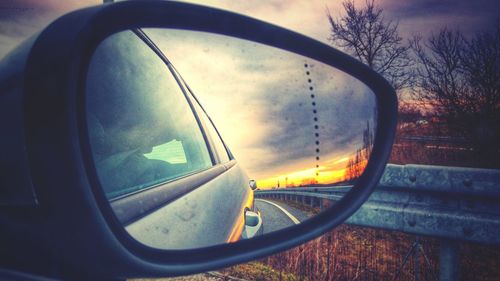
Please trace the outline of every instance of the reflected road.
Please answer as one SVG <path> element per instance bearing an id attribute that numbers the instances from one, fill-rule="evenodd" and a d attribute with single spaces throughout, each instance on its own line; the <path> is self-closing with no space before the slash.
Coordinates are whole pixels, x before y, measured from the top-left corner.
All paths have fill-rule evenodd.
<path id="1" fill-rule="evenodd" d="M 290 206 L 281 201 L 277 201 L 266 199 L 255 199 L 255 206 L 258 211 L 260 211 L 263 222 L 263 232 L 264 234 L 283 229 L 284 228 L 292 226 L 305 220 L 309 217 L 305 212 L 298 209 Z"/>

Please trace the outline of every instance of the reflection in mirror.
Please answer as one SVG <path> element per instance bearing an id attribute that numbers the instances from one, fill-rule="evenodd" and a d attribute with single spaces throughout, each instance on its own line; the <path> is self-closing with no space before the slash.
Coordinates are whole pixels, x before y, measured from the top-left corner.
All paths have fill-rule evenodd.
<path id="1" fill-rule="evenodd" d="M 215 34 L 167 29 L 147 29 L 121 32 L 106 38 L 97 48 L 90 62 L 86 83 L 86 118 L 89 140 L 97 178 L 116 215 L 131 236 L 143 244 L 160 249 L 183 249 L 204 247 L 246 239 L 294 226 L 318 214 L 342 198 L 362 173 L 370 157 L 376 126 L 377 107 L 374 94 L 363 83 L 332 67 L 305 57 L 261 44 Z"/>

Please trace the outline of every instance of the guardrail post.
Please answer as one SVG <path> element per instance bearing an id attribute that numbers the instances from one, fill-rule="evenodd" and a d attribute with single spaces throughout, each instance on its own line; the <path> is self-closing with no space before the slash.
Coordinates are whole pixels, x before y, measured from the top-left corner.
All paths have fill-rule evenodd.
<path id="1" fill-rule="evenodd" d="M 310 197 L 310 207 L 314 207 L 314 197 Z"/>
<path id="2" fill-rule="evenodd" d="M 440 247 L 440 261 L 439 259 L 440 267 L 440 276 L 439 281 L 454 281 L 458 280 L 458 276 L 459 274 L 458 269 L 459 269 L 458 265 L 459 261 L 459 245 L 458 241 L 447 239 L 442 239 Z"/>
<path id="3" fill-rule="evenodd" d="M 319 198 L 319 203 L 320 211 L 323 211 L 324 207 L 324 203 L 322 198 Z"/>

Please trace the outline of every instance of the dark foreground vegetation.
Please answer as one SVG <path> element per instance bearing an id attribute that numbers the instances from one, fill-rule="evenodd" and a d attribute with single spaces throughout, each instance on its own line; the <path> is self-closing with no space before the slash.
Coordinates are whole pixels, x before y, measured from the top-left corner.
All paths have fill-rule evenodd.
<path id="1" fill-rule="evenodd" d="M 439 264 L 439 240 L 419 236 L 418 245 L 414 251 L 410 252 L 416 241 L 416 236 L 402 233 L 342 225 L 333 231 L 317 239 L 288 251 L 277 254 L 259 261 L 227 268 L 223 272 L 229 275 L 250 280 L 409 280 L 416 280 L 416 274 L 419 280 L 437 280 Z M 470 244 L 462 244 L 461 248 L 460 271 L 460 280 L 481 280 L 495 281 L 500 277 L 500 249 L 490 246 Z M 267 279 L 264 272 L 272 273 Z M 418 249 L 418 255 L 414 253 Z"/>

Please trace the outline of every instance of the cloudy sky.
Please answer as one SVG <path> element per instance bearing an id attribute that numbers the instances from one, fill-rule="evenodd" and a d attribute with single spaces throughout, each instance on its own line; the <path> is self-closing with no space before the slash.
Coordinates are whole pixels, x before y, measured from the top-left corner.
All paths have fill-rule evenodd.
<path id="1" fill-rule="evenodd" d="M 150 34 L 167 54 L 201 100 L 232 150 L 252 178 L 284 181 L 284 177 L 301 179 L 314 176 L 316 172 L 333 177 L 335 172 L 345 167 L 347 157 L 360 145 L 360 136 L 367 120 L 371 119 L 373 111 L 373 102 L 367 89 L 335 70 L 304 58 L 268 48 L 235 40 L 159 31 L 151 31 Z M 407 39 L 416 32 L 426 36 L 444 26 L 462 29 L 467 35 L 489 27 L 495 22 L 500 11 L 498 0 L 377 0 L 377 4 L 384 9 L 384 18 L 398 22 L 401 35 Z M 188 1 L 230 10 L 264 20 L 302 33 L 328 44 L 329 28 L 326 15 L 327 8 L 335 19 L 343 15 L 341 1 L 289 1 L 283 0 L 261 1 Z M 98 4 L 102 1 L 89 0 L 1 0 L 0 5 L 0 57 L 58 17 L 74 9 Z M 316 141 L 320 141 L 321 161 L 316 160 Z M 314 108 L 319 112 L 317 116 L 312 113 Z M 364 4 L 362 0 L 355 3 L 360 6 Z M 320 139 L 315 138 L 316 131 L 320 134 Z M 318 132 L 314 128 L 315 124 L 319 125 Z M 315 89 L 312 93 L 309 89 L 310 85 Z M 304 69 L 304 64 L 308 64 L 309 69 Z M 310 94 L 314 94 L 315 98 L 311 99 Z M 307 82 L 311 77 L 313 82 Z"/>

